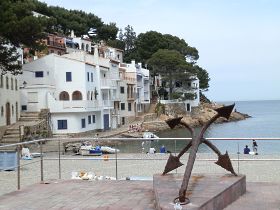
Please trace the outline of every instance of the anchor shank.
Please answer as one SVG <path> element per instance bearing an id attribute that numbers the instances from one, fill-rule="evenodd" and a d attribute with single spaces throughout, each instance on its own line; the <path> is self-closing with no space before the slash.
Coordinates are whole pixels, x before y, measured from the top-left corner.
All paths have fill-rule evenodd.
<path id="1" fill-rule="evenodd" d="M 192 144 L 190 152 L 189 157 L 185 171 L 184 176 L 179 193 L 179 201 L 184 203 L 185 199 L 186 192 L 188 185 L 192 170 L 195 160 L 197 151 L 204 133 L 206 130 L 210 125 L 212 123 L 221 115 L 217 114 L 216 114 L 205 124 L 200 133 L 192 142 Z"/>

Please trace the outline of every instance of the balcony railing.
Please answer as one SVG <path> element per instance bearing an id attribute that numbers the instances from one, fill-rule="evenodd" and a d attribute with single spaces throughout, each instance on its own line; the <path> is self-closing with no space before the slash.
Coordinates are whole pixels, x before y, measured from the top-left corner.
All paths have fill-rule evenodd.
<path id="1" fill-rule="evenodd" d="M 108 79 L 101 79 L 101 88 L 117 88 L 117 84 L 116 80 Z"/>
<path id="2" fill-rule="evenodd" d="M 104 100 L 102 101 L 103 107 L 113 107 L 113 101 L 111 100 Z"/>

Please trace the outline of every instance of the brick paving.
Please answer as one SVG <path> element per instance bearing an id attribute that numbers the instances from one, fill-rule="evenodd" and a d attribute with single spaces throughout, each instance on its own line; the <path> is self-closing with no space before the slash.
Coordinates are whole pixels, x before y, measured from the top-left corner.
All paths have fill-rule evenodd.
<path id="1" fill-rule="evenodd" d="M 37 184 L 27 187 L 22 190 L 13 192 L 0 197 L 0 210 L 42 210 L 46 209 L 75 210 L 145 210 L 150 210 L 155 209 L 155 202 L 152 181 L 92 181 L 74 180 L 58 181 L 50 181 L 49 184 Z M 257 183 L 247 182 L 247 193 L 225 209 L 227 210 L 280 210 L 280 200 L 279 196 L 280 188 L 280 183 Z M 170 209 L 174 209 L 171 204 L 170 203 Z"/>
<path id="2" fill-rule="evenodd" d="M 152 181 L 95 181 L 73 180 L 69 180 L 65 181 L 52 181 L 48 184 L 36 184 L 28 187 L 23 190 L 13 192 L 0 197 L 0 209 L 7 210 L 14 209 L 22 210 L 27 209 L 33 210 L 44 209 L 63 209 L 67 210 L 88 209 L 124 210 L 135 209 L 146 209 L 144 210 L 154 209 L 154 199 L 152 187 Z"/>

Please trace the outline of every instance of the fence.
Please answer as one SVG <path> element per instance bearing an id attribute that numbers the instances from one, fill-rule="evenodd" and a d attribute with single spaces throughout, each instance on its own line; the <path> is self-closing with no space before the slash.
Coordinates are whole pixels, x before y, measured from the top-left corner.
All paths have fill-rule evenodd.
<path id="1" fill-rule="evenodd" d="M 0 181 L 1 187 L 0 194 L 6 193 L 34 183 L 45 183 L 50 179 L 70 179 L 73 171 L 92 171 L 97 175 L 105 175 L 119 179 L 124 179 L 127 177 L 151 177 L 156 173 L 162 173 L 169 155 L 160 153 L 152 154 L 147 153 L 150 147 L 155 147 L 157 151 L 163 143 L 169 151 L 175 156 L 186 144 L 186 140 L 190 142 L 191 138 L 161 138 L 157 139 L 129 138 L 54 138 L 50 139 L 43 139 L 2 146 L 0 146 L 0 150 L 14 147 L 17 151 L 17 161 L 16 168 L 9 168 L 16 171 L 0 171 Z M 258 143 L 267 141 L 276 143 L 280 145 L 280 138 L 206 138 L 209 140 L 214 141 L 214 145 L 223 139 L 229 141 L 234 140 L 235 144 L 235 150 L 232 145 L 228 144 L 231 148 L 230 156 L 236 173 L 242 173 L 247 176 L 247 180 L 257 182 L 259 181 L 280 182 L 280 153 L 270 154 L 262 154 L 253 156 L 241 154 L 240 141 L 244 146 L 247 141 L 257 140 Z M 65 150 L 66 143 L 72 143 L 72 148 L 75 143 L 85 142 L 90 140 L 93 144 L 108 145 L 114 148 L 120 149 L 120 151 L 113 154 L 98 156 L 76 156 L 70 151 Z M 193 173 L 225 173 L 224 169 L 220 168 L 213 163 L 217 160 L 217 156 L 213 153 L 201 150 L 197 155 Z M 20 155 L 22 147 L 29 147 L 32 152 L 38 152 L 38 157 L 31 160 L 22 160 Z M 188 158 L 188 154 L 184 154 L 180 160 L 182 163 L 186 163 Z M 185 165 L 173 172 L 177 173 L 183 173 L 185 169 Z"/>

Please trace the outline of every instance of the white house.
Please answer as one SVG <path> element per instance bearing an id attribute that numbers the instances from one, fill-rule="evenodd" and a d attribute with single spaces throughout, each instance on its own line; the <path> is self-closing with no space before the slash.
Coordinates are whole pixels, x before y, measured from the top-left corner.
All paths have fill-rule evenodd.
<path id="1" fill-rule="evenodd" d="M 167 100 L 160 100 L 161 103 L 166 104 L 173 104 L 175 103 L 180 104 L 184 104 L 185 108 L 186 111 L 189 112 L 191 111 L 192 107 L 196 107 L 198 106 L 200 102 L 199 85 L 199 79 L 196 77 L 198 76 L 190 76 L 189 79 L 183 82 L 178 83 L 173 89 L 173 92 L 183 93 L 179 99 Z M 169 89 L 167 88 L 166 88 L 167 90 Z"/>
<path id="2" fill-rule="evenodd" d="M 14 123 L 18 120 L 19 116 L 20 99 L 19 94 L 18 78 L 10 73 L 6 73 L 5 75 L 2 75 L 2 71 L 0 68 L 0 127 L 10 125 Z"/>
<path id="3" fill-rule="evenodd" d="M 4 73 L 2 69 L 0 69 L 0 127 L 4 127 L 13 124 L 18 120 L 19 116 L 20 103 L 19 88 L 18 76 L 16 76 L 8 72 L 4 74 L 2 73 Z M 18 48 L 17 47 L 17 51 L 19 54 L 18 62 L 23 63 L 23 53 L 22 49 Z"/>
<path id="4" fill-rule="evenodd" d="M 132 94 L 136 94 L 136 100 L 135 109 L 137 114 L 146 112 L 149 108 L 150 104 L 150 75 L 149 70 L 142 67 L 141 63 L 136 64 L 134 60 L 132 60 L 131 64 L 122 64 L 123 67 L 124 65 L 127 73 L 128 74 L 132 76 L 130 77 L 134 76 L 136 80 L 136 87 L 132 89 Z"/>
<path id="5" fill-rule="evenodd" d="M 75 133 L 98 129 L 110 129 L 111 122 L 110 111 L 113 107 L 113 103 L 111 99 L 110 91 L 115 83 L 109 79 L 109 66 L 103 66 L 99 65 L 98 52 L 96 58 L 84 52 L 74 52 L 76 53 L 67 54 L 60 56 L 53 54 L 48 55 L 33 62 L 26 64 L 23 68 L 24 72 L 21 78 L 21 84 L 25 83 L 25 87 L 21 91 L 21 96 L 23 111 L 39 111 L 46 108 L 50 109 L 53 133 L 57 134 L 66 133 Z"/>

